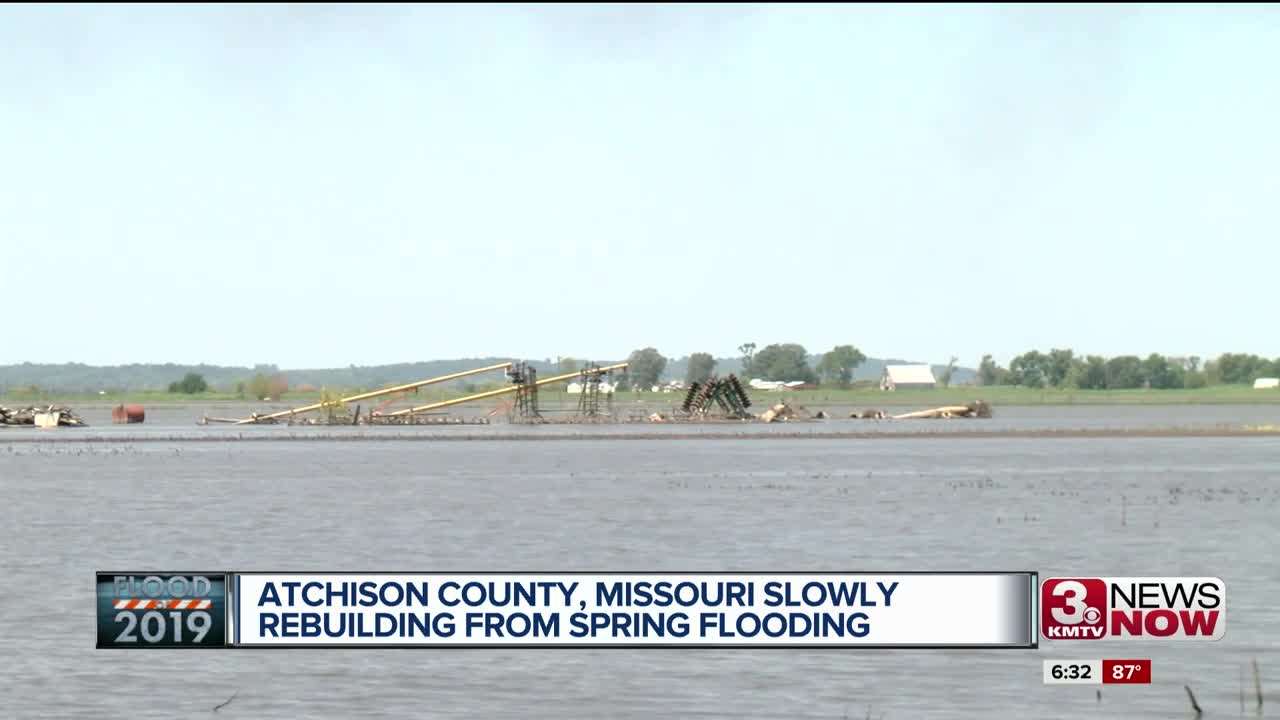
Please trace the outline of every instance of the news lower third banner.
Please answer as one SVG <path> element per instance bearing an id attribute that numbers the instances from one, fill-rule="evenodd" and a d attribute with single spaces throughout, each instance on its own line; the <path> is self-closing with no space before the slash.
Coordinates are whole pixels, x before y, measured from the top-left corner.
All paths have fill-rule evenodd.
<path id="1" fill-rule="evenodd" d="M 983 573 L 371 573 L 208 573 L 104 572 L 97 575 L 98 648 L 228 647 L 247 648 L 492 647 L 843 648 L 1036 648 L 1038 641 L 1038 580 L 1035 572 Z"/>

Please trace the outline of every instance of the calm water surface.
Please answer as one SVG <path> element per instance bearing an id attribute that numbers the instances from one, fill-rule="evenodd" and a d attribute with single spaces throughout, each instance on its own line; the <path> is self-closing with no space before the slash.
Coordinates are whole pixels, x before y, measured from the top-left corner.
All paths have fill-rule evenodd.
<path id="1" fill-rule="evenodd" d="M 1208 717 L 1240 717 L 1240 668 L 1253 657 L 1260 661 L 1270 708 L 1280 706 L 1280 442 L 1270 438 L 885 440 L 564 441 L 552 443 L 450 442 L 112 443 L 6 443 L 0 434 L 1 617 L 0 690 L 4 717 L 178 717 L 201 714 L 238 692 L 219 718 L 498 717 L 911 718 L 1191 717 L 1183 683 L 1192 685 Z M 98 569 L 414 570 L 559 569 L 596 570 L 1038 570 L 1045 575 L 1213 575 L 1227 580 L 1227 636 L 1218 643 L 1043 645 L 1039 651 L 930 652 L 634 650 L 109 652 L 95 650 L 92 574 Z M 1155 683 L 1148 687 L 1106 687 L 1099 704 L 1093 688 L 1041 686 L 1041 660 L 1046 658 L 1152 657 Z"/>

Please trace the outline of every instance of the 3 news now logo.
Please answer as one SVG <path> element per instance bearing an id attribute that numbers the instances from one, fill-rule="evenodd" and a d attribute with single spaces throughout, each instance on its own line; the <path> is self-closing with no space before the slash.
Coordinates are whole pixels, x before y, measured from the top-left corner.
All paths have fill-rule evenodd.
<path id="1" fill-rule="evenodd" d="M 1220 578 L 1050 578 L 1043 581 L 1041 593 L 1042 637 L 1051 640 L 1144 639 L 1166 640 L 1219 640 L 1225 633 L 1225 585 Z"/>

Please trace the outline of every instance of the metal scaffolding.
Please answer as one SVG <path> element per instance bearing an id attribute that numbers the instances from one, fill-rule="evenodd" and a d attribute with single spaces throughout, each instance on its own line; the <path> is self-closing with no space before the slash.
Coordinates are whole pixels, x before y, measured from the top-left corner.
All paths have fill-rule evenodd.
<path id="1" fill-rule="evenodd" d="M 510 409 L 508 418 L 510 422 L 537 423 L 544 421 L 538 406 L 538 384 L 536 369 L 524 362 L 514 363 L 508 374 L 509 380 L 516 386 L 515 399 Z"/>
<path id="2" fill-rule="evenodd" d="M 613 392 L 607 391 L 602 393 L 600 384 L 607 379 L 608 375 L 597 363 L 588 362 L 580 372 L 579 382 L 581 391 L 579 396 L 577 411 L 579 417 L 586 418 L 596 418 L 607 415 L 612 417 L 613 411 Z M 604 412 L 601 411 L 601 395 L 604 395 Z"/>

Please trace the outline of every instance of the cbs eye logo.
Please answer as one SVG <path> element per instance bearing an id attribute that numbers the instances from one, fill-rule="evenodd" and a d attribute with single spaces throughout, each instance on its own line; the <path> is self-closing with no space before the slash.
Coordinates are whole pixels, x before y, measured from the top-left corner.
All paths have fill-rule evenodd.
<path id="1" fill-rule="evenodd" d="M 1049 639 L 1100 639 L 1106 634 L 1105 617 L 1107 602 L 1107 587 L 1105 582 L 1098 578 L 1075 578 L 1071 579 L 1049 579 L 1042 585 L 1042 635 Z"/>

